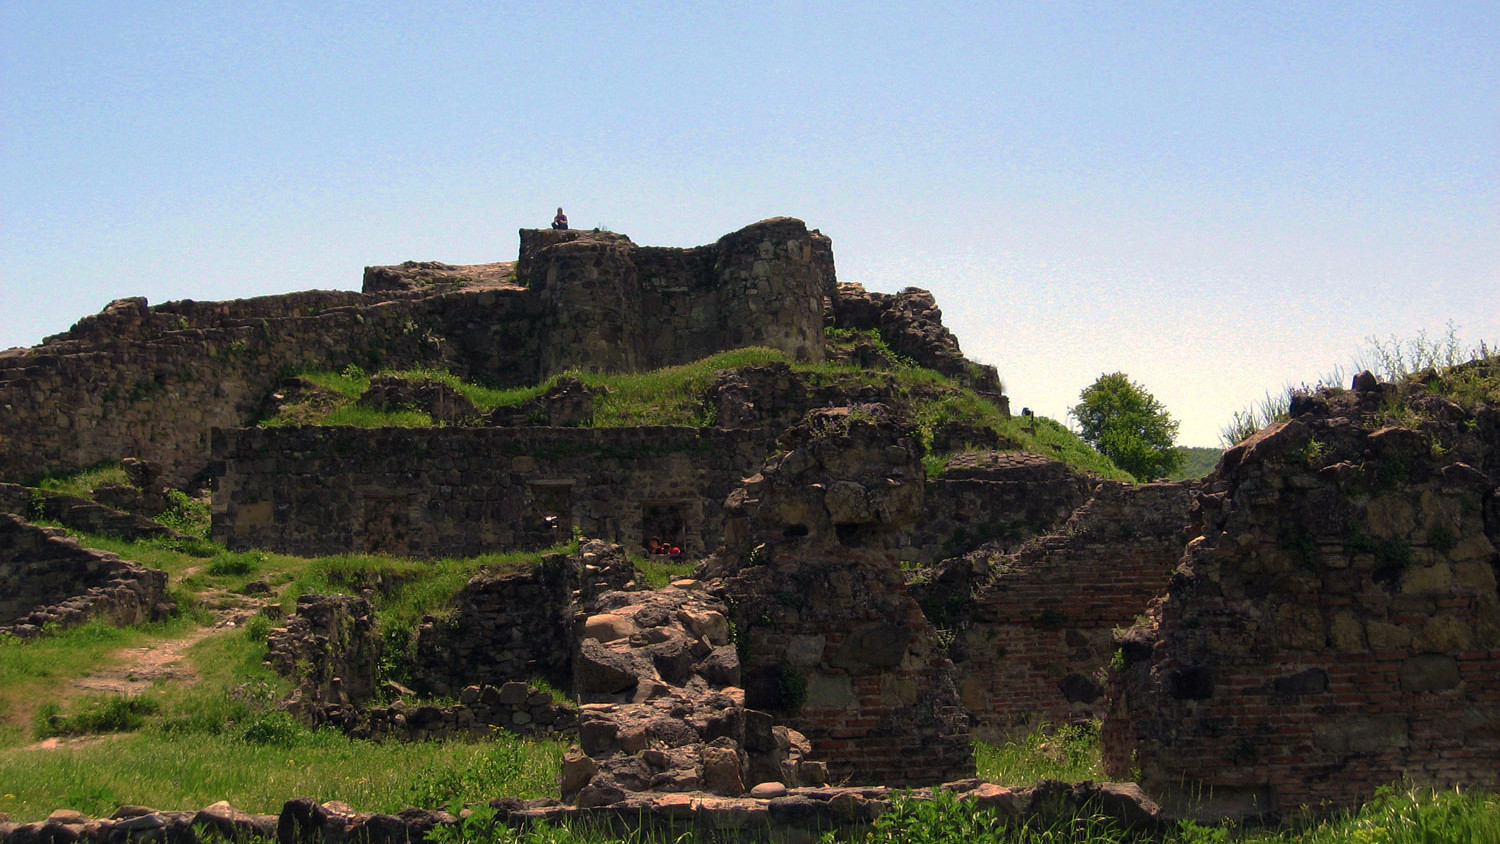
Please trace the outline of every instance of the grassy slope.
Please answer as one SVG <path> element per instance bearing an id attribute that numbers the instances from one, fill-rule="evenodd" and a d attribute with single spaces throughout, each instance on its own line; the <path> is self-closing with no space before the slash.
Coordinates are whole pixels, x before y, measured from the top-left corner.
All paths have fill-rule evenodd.
<path id="1" fill-rule="evenodd" d="M 1131 478 L 1057 421 L 1041 417 L 1007 417 L 991 402 L 935 372 L 915 366 L 898 365 L 888 370 L 871 370 L 833 364 L 805 364 L 788 361 L 783 353 L 763 348 L 747 348 L 717 354 L 693 363 L 642 373 L 607 375 L 573 372 L 561 374 L 536 387 L 498 390 L 465 383 L 449 373 L 435 370 L 393 371 L 385 374 L 442 381 L 467 396 L 482 412 L 517 405 L 546 392 L 562 378 L 576 377 L 603 393 L 596 401 L 592 425 L 605 428 L 644 425 L 679 425 L 704 426 L 713 424 L 712 410 L 699 398 L 721 370 L 779 361 L 789 363 L 809 384 L 855 386 L 873 381 L 890 381 L 907 402 L 918 436 L 929 446 L 934 428 L 953 420 L 990 427 L 1003 436 L 1020 443 L 1025 450 L 1058 459 L 1082 471 L 1123 481 Z M 312 372 L 302 375 L 343 400 L 329 412 L 313 416 L 301 411 L 290 415 L 300 423 L 365 426 L 425 426 L 433 423 L 426 414 L 407 410 L 384 413 L 356 406 L 355 401 L 370 384 L 370 376 L 355 368 L 341 373 Z M 936 473 L 946 462 L 943 455 L 931 455 L 928 469 Z"/>

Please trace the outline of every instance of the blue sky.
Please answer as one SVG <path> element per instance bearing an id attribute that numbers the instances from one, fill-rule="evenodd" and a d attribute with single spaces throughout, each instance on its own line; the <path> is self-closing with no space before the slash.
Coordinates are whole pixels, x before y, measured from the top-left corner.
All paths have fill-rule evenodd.
<path id="1" fill-rule="evenodd" d="M 607 226 L 650 245 L 696 245 L 770 215 L 796 215 L 833 237 L 840 278 L 886 292 L 913 285 L 932 289 L 968 355 L 998 366 L 1014 404 L 1058 418 L 1097 375 L 1121 369 L 1149 388 L 1182 423 L 1183 444 L 1213 445 L 1226 418 L 1287 382 L 1312 379 L 1359 354 L 1369 338 L 1442 332 L 1450 319 L 1465 342 L 1500 341 L 1500 4 L 1470 3 L 461 3 L 10 3 L 0 9 L 0 348 L 33 344 L 119 297 L 226 299 L 312 288 L 358 289 L 362 266 L 414 259 L 463 263 L 513 259 L 518 227 L 544 225 L 562 204 L 577 227 Z"/>

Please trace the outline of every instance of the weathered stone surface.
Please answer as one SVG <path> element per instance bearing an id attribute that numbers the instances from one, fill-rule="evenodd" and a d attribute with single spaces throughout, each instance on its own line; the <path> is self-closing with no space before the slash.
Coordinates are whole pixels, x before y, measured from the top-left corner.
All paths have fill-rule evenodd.
<path id="1" fill-rule="evenodd" d="M 1111 677 L 1112 705 L 1103 727 L 1107 770 L 1118 773 L 1139 767 L 1142 787 L 1180 812 L 1219 814 L 1282 812 L 1299 805 L 1351 806 L 1383 784 L 1404 777 L 1422 786 L 1484 788 L 1500 786 L 1500 745 L 1478 737 L 1500 718 L 1500 682 L 1491 642 L 1500 640 L 1500 598 L 1494 585 L 1496 520 L 1486 516 L 1500 467 L 1500 430 L 1491 407 L 1437 399 L 1427 380 L 1381 385 L 1363 373 L 1351 393 L 1328 389 L 1297 400 L 1294 418 L 1264 430 L 1227 452 L 1198 504 L 1194 532 L 1162 596 L 1133 630 L 1118 639 L 1127 665 Z M 1214 681 L 1207 694 L 1185 694 L 1184 678 L 1199 670 Z M 1392 408 L 1410 424 L 1391 427 Z M 1492 374 L 1497 363 L 1473 364 Z"/>
<path id="2" fill-rule="evenodd" d="M 14 515 L 0 511 L 0 631 L 25 638 L 39 634 L 45 628 L 67 628 L 98 618 L 123 626 L 164 618 L 176 607 L 168 591 L 166 573 L 125 560 L 112 553 L 84 548 L 59 529 L 34 526 Z"/>

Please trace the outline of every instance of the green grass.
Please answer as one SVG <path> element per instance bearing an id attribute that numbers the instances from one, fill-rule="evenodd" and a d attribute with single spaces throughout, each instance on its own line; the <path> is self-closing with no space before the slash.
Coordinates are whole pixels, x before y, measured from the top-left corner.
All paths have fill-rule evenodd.
<path id="1" fill-rule="evenodd" d="M 754 347 L 723 352 L 692 363 L 646 372 L 608 375 L 569 371 L 533 387 L 498 390 L 465 383 L 448 373 L 434 370 L 394 371 L 386 374 L 443 381 L 463 393 L 483 412 L 519 405 L 546 392 L 563 378 L 577 377 L 597 392 L 590 425 L 594 427 L 661 425 L 709 426 L 716 424 L 715 409 L 702 398 L 721 370 L 774 362 L 787 362 L 809 386 L 854 388 L 873 383 L 887 385 L 910 413 L 914 435 L 930 448 L 935 430 L 954 420 L 989 427 L 1026 449 L 1103 477 L 1127 481 L 1131 478 L 1063 425 L 1046 417 L 1008 417 L 987 399 L 933 371 L 913 365 L 895 356 L 899 364 L 890 370 L 870 370 L 846 365 L 794 363 L 779 351 Z M 352 367 L 341 373 L 306 373 L 302 376 L 345 398 L 345 404 L 316 419 L 316 424 L 374 426 L 387 425 L 420 426 L 434 424 L 425 414 L 414 411 L 376 412 L 353 404 L 369 384 L 369 376 Z M 937 475 L 946 464 L 948 455 L 929 455 L 928 474 Z M 307 415 L 295 414 L 288 418 L 307 419 Z"/>
<path id="2" fill-rule="evenodd" d="M 11 747 L 30 741 L 33 722 L 42 702 L 57 702 L 63 695 L 70 681 L 108 665 L 114 652 L 124 648 L 141 646 L 155 640 L 181 635 L 197 625 L 192 618 L 177 618 L 163 622 L 127 628 L 117 628 L 102 622 L 94 622 L 30 640 L 0 635 L 0 748 Z"/>
<path id="3" fill-rule="evenodd" d="M 977 775 L 986 781 L 1011 786 L 1031 785 L 1042 779 L 1054 779 L 1075 782 L 1085 780 L 1105 780 L 1097 721 L 1087 724 L 1056 727 L 1043 723 L 1021 735 L 996 745 L 976 741 L 974 747 Z"/>
<path id="4" fill-rule="evenodd" d="M 696 561 L 687 561 L 661 556 L 638 556 L 630 553 L 629 559 L 636 569 L 653 589 L 660 589 L 668 585 L 671 581 L 689 577 L 696 566 Z"/>
<path id="5" fill-rule="evenodd" d="M 88 745 L 52 750 L 19 749 L 0 752 L 0 811 L 21 819 L 39 820 L 56 808 L 69 808 L 104 817 L 125 803 L 175 810 L 198 809 L 223 799 L 249 812 L 275 814 L 291 797 L 308 796 L 322 801 L 341 800 L 366 811 L 395 812 L 410 804 L 439 809 L 452 803 L 485 800 L 502 794 L 524 797 L 553 796 L 556 787 L 554 779 L 564 746 L 556 741 L 523 741 L 500 733 L 492 741 L 460 742 L 377 743 L 350 739 L 333 731 L 302 732 L 289 744 L 248 741 L 238 737 L 199 734 L 165 735 L 148 731 Z"/>
<path id="6" fill-rule="evenodd" d="M 43 489 L 82 498 L 92 498 L 95 489 L 107 485 L 131 485 L 128 476 L 120 461 L 110 461 L 98 464 L 88 469 L 65 475 L 43 478 L 35 485 Z"/>

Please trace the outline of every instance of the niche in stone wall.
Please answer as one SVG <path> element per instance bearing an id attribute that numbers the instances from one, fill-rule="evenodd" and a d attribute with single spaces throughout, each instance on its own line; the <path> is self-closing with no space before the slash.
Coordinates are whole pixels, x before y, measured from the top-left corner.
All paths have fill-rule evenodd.
<path id="1" fill-rule="evenodd" d="M 366 552 L 403 556 L 409 554 L 410 508 L 407 496 L 387 495 L 366 495 L 363 500 L 363 547 Z"/>
<path id="2" fill-rule="evenodd" d="M 688 551 L 690 542 L 689 522 L 692 511 L 690 502 L 642 502 L 641 507 L 641 534 L 643 547 L 652 537 L 669 546 L 675 546 Z"/>
<path id="3" fill-rule="evenodd" d="M 553 545 L 572 538 L 575 521 L 573 504 L 575 481 L 571 479 L 532 480 L 529 485 L 531 504 L 527 529 L 542 545 Z"/>

